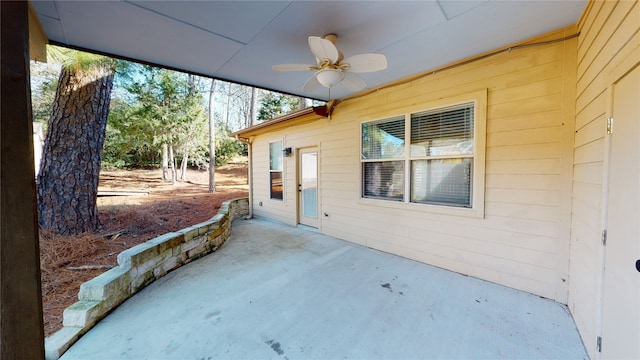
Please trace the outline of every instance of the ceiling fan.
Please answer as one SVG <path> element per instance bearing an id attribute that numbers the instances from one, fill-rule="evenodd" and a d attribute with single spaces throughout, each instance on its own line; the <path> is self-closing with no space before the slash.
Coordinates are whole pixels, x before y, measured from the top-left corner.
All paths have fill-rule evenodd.
<path id="1" fill-rule="evenodd" d="M 381 54 L 368 53 L 351 56 L 345 59 L 342 53 L 337 49 L 335 45 L 337 37 L 335 34 L 328 34 L 323 37 L 313 36 L 309 36 L 308 43 L 312 53 L 315 55 L 317 64 L 281 64 L 272 66 L 274 71 L 315 71 L 314 75 L 306 81 L 303 87 L 303 91 L 308 92 L 314 92 L 322 86 L 329 88 L 329 89 L 337 84 L 341 85 L 349 90 L 356 91 L 363 89 L 366 85 L 365 81 L 355 73 L 363 73 L 383 70 L 387 68 L 387 61 L 385 56 Z"/>

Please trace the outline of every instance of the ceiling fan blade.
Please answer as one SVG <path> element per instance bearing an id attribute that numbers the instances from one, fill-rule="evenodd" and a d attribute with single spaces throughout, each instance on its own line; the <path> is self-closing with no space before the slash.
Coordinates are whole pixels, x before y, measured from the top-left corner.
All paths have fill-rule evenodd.
<path id="1" fill-rule="evenodd" d="M 304 85 L 302 90 L 305 92 L 314 92 L 321 88 L 322 86 L 314 74 L 313 76 L 306 81 Z"/>
<path id="2" fill-rule="evenodd" d="M 273 66 L 272 69 L 276 71 L 306 71 L 310 70 L 310 67 L 314 67 L 316 65 L 304 64 L 279 64 Z"/>
<path id="3" fill-rule="evenodd" d="M 334 44 L 330 41 L 316 36 L 310 36 L 308 39 L 309 46 L 313 54 L 320 60 L 324 60 L 326 59 L 331 61 L 331 63 L 335 63 L 338 59 L 339 53 L 337 49 Z"/>
<path id="4" fill-rule="evenodd" d="M 357 91 L 362 89 L 366 87 L 366 84 L 364 80 L 359 76 L 353 73 L 349 72 L 345 72 L 343 80 L 339 83 L 347 89 L 353 91 Z"/>
<path id="5" fill-rule="evenodd" d="M 387 61 L 385 56 L 381 54 L 368 53 L 366 54 L 361 54 L 350 57 L 341 62 L 344 64 L 349 64 L 350 66 L 348 70 L 352 72 L 358 73 L 362 73 L 378 71 L 383 70 L 387 68 Z"/>

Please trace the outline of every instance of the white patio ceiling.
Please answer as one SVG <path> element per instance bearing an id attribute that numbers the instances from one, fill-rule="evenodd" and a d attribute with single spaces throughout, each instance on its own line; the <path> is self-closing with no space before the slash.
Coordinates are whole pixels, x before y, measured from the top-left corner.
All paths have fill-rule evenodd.
<path id="1" fill-rule="evenodd" d="M 368 52 L 382 53 L 387 57 L 389 66 L 385 71 L 361 74 L 370 89 L 377 86 L 503 46 L 577 22 L 586 4 L 586 0 L 522 1 L 290 1 L 65 1 L 32 1 L 45 31 L 51 42 L 142 61 L 222 79 L 317 99 L 328 99 L 329 93 L 326 87 L 315 93 L 303 93 L 302 86 L 312 72 L 279 73 L 272 70 L 273 65 L 283 63 L 315 63 L 307 44 L 307 36 L 334 33 L 338 36 L 337 46 L 346 56 Z M 339 98 L 351 94 L 338 85 L 331 90 L 331 98 Z"/>

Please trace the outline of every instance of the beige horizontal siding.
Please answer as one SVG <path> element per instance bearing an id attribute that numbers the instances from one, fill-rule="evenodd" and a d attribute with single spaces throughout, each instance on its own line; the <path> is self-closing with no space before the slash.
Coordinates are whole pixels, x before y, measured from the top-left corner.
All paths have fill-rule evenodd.
<path id="1" fill-rule="evenodd" d="M 597 138 L 589 142 L 583 144 L 575 148 L 574 157 L 575 164 L 574 173 L 579 172 L 585 166 L 592 163 L 601 164 L 604 159 L 604 139 L 601 137 L 595 137 Z M 590 177 L 593 181 L 595 176 Z M 601 171 L 601 165 L 599 170 Z M 600 176 L 602 174 L 600 171 Z"/>
<path id="2" fill-rule="evenodd" d="M 606 118 L 607 117 L 603 116 L 588 123 L 576 132 L 575 139 L 575 143 L 578 147 L 591 142 L 599 140 L 603 138 L 606 132 Z"/>
<path id="3" fill-rule="evenodd" d="M 510 172 L 506 174 L 486 174 L 487 183 L 491 185 L 486 188 L 493 189 L 530 190 L 536 190 L 559 191 L 560 187 L 559 185 L 561 180 L 560 175 L 554 174 L 514 174 Z"/>
<path id="4" fill-rule="evenodd" d="M 585 106 L 579 110 L 576 116 L 576 131 L 580 131 L 584 126 L 597 119 L 605 117 L 606 105 L 606 96 L 602 93 L 591 101 Z"/>
<path id="5" fill-rule="evenodd" d="M 551 222 L 557 221 L 559 217 L 559 208 L 556 206 L 543 205 L 521 204 L 510 202 L 503 202 L 487 200 L 485 204 L 485 209 L 487 213 L 495 214 L 497 216 L 502 216 L 515 219 L 537 220 Z"/>
<path id="6" fill-rule="evenodd" d="M 497 133 L 502 134 L 506 132 L 520 130 L 527 130 L 557 126 L 557 119 L 562 116 L 560 110 L 553 110 L 548 112 L 529 113 L 518 116 L 514 116 L 503 118 L 492 118 L 491 122 L 487 124 L 487 133 L 492 134 Z"/>
<path id="7" fill-rule="evenodd" d="M 598 186 L 602 186 L 602 179 L 603 165 L 601 161 L 593 161 L 592 163 L 582 164 L 577 164 L 574 169 L 574 183 L 586 184 Z"/>

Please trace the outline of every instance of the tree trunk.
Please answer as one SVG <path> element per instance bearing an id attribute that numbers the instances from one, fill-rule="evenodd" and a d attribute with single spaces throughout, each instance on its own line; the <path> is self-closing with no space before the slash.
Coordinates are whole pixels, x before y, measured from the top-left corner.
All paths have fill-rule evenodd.
<path id="1" fill-rule="evenodd" d="M 176 164 L 174 155 L 173 146 L 171 143 L 169 146 L 169 159 L 171 168 L 172 184 L 173 185 L 175 185 L 177 181 L 177 177 Z"/>
<path id="2" fill-rule="evenodd" d="M 225 129 L 229 129 L 229 121 L 231 109 L 232 89 L 232 84 L 228 83 L 227 103 L 226 110 L 226 118 L 224 126 Z"/>
<path id="3" fill-rule="evenodd" d="M 64 235 L 71 235 L 89 231 L 97 231 L 100 227 L 96 201 L 102 150 L 110 102 L 114 71 L 111 64 L 93 66 L 87 69 L 76 67 L 64 68 L 61 73 L 45 140 L 37 187 L 39 222 L 42 227 Z"/>
<path id="4" fill-rule="evenodd" d="M 168 180 L 168 146 L 165 142 L 163 145 L 162 143 L 162 180 Z"/>
<path id="5" fill-rule="evenodd" d="M 196 76 L 192 74 L 189 74 L 188 77 L 188 94 L 189 96 L 193 96 L 195 92 L 196 86 Z"/>
<path id="6" fill-rule="evenodd" d="M 252 86 L 251 96 L 250 117 L 250 121 L 249 126 L 253 126 L 256 122 L 257 118 L 258 96 L 257 92 L 257 88 L 253 87 Z"/>
<path id="7" fill-rule="evenodd" d="M 209 192 L 211 193 L 215 192 L 215 131 L 215 123 L 214 110 L 215 98 L 216 80 L 212 79 L 211 85 L 209 93 Z"/>
<path id="8" fill-rule="evenodd" d="M 184 152 L 186 153 L 183 156 L 183 157 L 181 165 L 181 174 L 180 179 L 183 181 L 187 180 L 187 169 L 188 157 L 188 153 Z"/>

